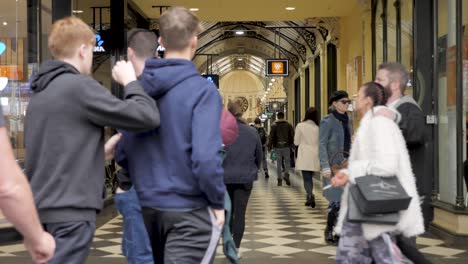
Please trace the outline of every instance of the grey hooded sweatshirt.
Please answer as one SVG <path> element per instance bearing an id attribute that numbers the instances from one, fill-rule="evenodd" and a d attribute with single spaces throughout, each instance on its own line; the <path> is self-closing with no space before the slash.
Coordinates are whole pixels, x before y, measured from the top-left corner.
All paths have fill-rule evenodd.
<path id="1" fill-rule="evenodd" d="M 70 64 L 60 61 L 47 61 L 41 65 L 39 72 L 31 82 L 31 88 L 34 92 L 30 100 L 25 120 L 26 174 L 30 182 L 39 214 L 42 223 L 50 223 L 74 221 L 95 221 L 97 211 L 102 210 L 105 173 L 104 154 L 104 137 L 103 130 L 105 126 L 134 131 L 143 131 L 156 128 L 159 124 L 159 114 L 155 101 L 146 94 L 137 81 L 129 83 L 125 88 L 125 100 L 118 99 L 91 77 L 81 74 Z"/>

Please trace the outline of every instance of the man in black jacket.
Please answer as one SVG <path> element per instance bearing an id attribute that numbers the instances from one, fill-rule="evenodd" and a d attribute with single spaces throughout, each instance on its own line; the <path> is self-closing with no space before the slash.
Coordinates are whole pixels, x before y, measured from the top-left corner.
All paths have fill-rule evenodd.
<path id="1" fill-rule="evenodd" d="M 409 153 L 412 167 L 416 180 L 419 195 L 423 200 L 422 209 L 426 229 L 433 218 L 433 214 L 430 202 L 432 187 L 432 178 L 430 174 L 425 172 L 424 160 L 425 142 L 425 124 L 424 115 L 418 103 L 409 95 L 404 95 L 410 76 L 402 64 L 390 62 L 381 64 L 377 73 L 375 81 L 385 87 L 389 87 L 392 93 L 387 102 L 387 106 L 397 110 L 401 115 L 401 119 L 398 124 L 405 139 Z"/>
<path id="2" fill-rule="evenodd" d="M 290 186 L 289 172 L 291 163 L 290 162 L 290 147 L 294 142 L 294 131 L 292 125 L 285 120 L 285 116 L 283 112 L 278 112 L 277 115 L 278 120 L 272 125 L 268 145 L 269 149 L 275 148 L 274 149 L 277 155 L 277 168 L 278 186 L 282 186 L 282 179 L 284 179 L 287 185 Z M 284 176 L 282 178 L 282 168 L 283 158 L 285 166 Z"/>

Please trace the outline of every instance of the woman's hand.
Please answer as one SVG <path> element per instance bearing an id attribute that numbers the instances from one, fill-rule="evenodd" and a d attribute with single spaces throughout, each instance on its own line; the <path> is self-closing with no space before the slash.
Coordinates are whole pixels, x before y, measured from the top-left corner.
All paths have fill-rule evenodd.
<path id="1" fill-rule="evenodd" d="M 114 135 L 105 143 L 104 149 L 105 155 L 105 160 L 111 160 L 114 158 L 115 152 L 116 147 L 121 138 L 121 134 L 119 133 Z"/>
<path id="2" fill-rule="evenodd" d="M 338 172 L 331 180 L 331 182 L 332 186 L 337 187 L 341 187 L 347 184 L 348 182 L 348 177 L 345 173 L 341 172 Z"/>

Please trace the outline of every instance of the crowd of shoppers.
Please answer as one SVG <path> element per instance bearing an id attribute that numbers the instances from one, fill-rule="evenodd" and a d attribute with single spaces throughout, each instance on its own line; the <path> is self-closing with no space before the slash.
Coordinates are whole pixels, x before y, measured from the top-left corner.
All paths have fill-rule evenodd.
<path id="1" fill-rule="evenodd" d="M 143 29 L 131 30 L 128 35 L 127 61 L 118 61 L 112 71 L 112 77 L 125 88 L 124 98 L 120 100 L 90 77 L 95 39 L 91 28 L 78 18 L 69 17 L 56 21 L 52 26 L 47 44 L 54 60 L 44 62 L 31 82 L 32 96 L 26 113 L 25 130 L 26 158 L 25 177 L 15 162 L 4 123 L 0 117 L 0 150 L 3 155 L 0 160 L 0 209 L 24 236 L 26 247 L 36 263 L 84 263 L 90 249 L 95 230 L 96 214 L 103 208 L 104 160 L 114 158 L 122 168 L 118 173 L 119 187 L 114 201 L 124 220 L 122 251 L 129 263 L 212 263 L 225 220 L 225 201 L 231 201 L 232 213 L 228 226 L 238 252 L 243 237 L 247 204 L 262 163 L 265 177 L 269 177 L 266 158 L 267 148 L 277 154 L 277 185 L 282 186 L 283 179 L 290 186 L 291 147 L 298 146 L 295 170 L 301 171 L 306 195 L 305 205 L 316 208 L 313 179 L 323 178 L 324 195 L 329 201 L 325 239 L 327 243 L 338 244 L 337 263 L 392 263 L 396 253 L 388 249 L 396 243 L 406 257 L 415 253 L 414 238 L 422 233 L 432 218 L 428 201 L 431 183 L 425 176 L 422 161 L 425 142 L 423 113 L 412 97 L 404 95 L 409 76 L 404 67 L 394 62 L 380 65 L 375 82 L 367 83 L 360 89 L 356 102 L 356 110 L 363 115 L 354 142 L 352 123 L 348 113 L 351 101 L 346 91 L 336 91 L 329 98 L 330 113 L 319 122 L 316 109 L 310 107 L 296 129 L 286 120 L 284 112 L 279 112 L 269 134 L 257 118 L 253 129 L 243 120 L 241 103 L 235 101 L 228 104 L 229 116 L 222 112 L 221 97 L 215 86 L 200 75 L 192 61 L 197 46 L 201 25 L 197 17 L 185 8 L 173 7 L 166 10 L 159 19 L 160 42 L 165 48 L 164 59 L 154 57 L 158 41 L 153 32 Z M 347 220 L 349 187 L 357 177 L 364 176 L 367 171 L 379 176 L 396 175 L 412 199 L 409 208 L 401 212 L 398 224 L 377 226 L 369 223 L 354 223 Z M 120 131 L 105 144 L 102 130 L 106 126 Z M 235 120 L 227 125 L 219 122 L 233 116 Z M 422 210 L 419 203 L 420 195 L 423 199 Z"/>

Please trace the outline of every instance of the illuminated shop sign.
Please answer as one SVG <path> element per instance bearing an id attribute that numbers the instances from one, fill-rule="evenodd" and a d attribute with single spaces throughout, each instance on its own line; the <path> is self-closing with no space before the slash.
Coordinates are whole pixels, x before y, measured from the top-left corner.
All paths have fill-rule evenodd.
<path id="1" fill-rule="evenodd" d="M 206 75 L 201 75 L 209 81 L 215 84 L 218 89 L 219 87 L 219 75 L 209 74 L 204 74 Z"/>
<path id="2" fill-rule="evenodd" d="M 6 48 L 6 44 L 5 43 L 0 41 L 0 56 L 5 52 Z"/>
<path id="3" fill-rule="evenodd" d="M 266 70 L 266 75 L 269 76 L 288 76 L 289 72 L 289 63 L 287 59 L 267 59 L 266 62 L 267 65 Z"/>
<path id="4" fill-rule="evenodd" d="M 94 52 L 105 52 L 105 50 L 103 46 L 104 41 L 102 40 L 101 39 L 101 35 L 99 34 L 95 34 L 96 44 L 94 48 Z"/>

